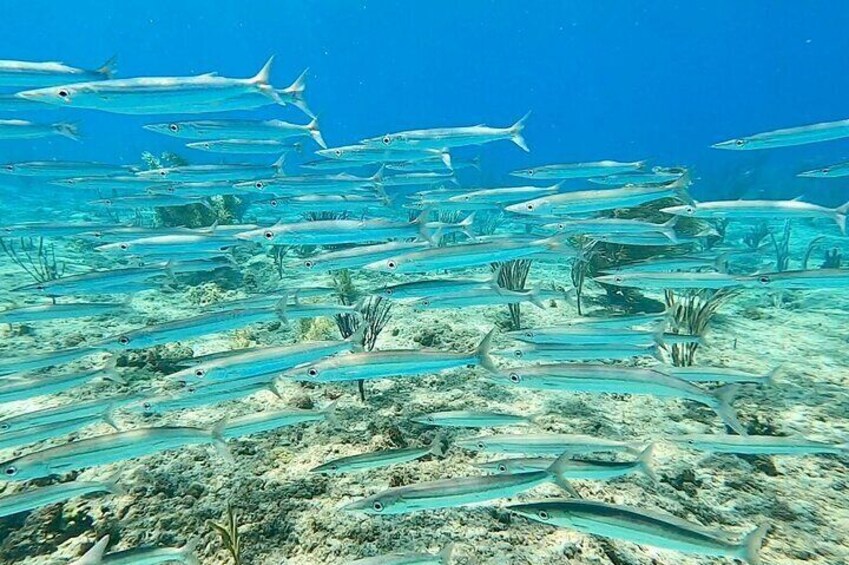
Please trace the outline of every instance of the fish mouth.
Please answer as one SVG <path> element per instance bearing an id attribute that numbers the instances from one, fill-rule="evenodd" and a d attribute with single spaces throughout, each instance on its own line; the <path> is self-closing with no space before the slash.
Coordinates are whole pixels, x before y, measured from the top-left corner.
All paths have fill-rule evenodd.
<path id="1" fill-rule="evenodd" d="M 35 91 L 31 90 L 29 91 L 25 91 L 19 92 L 14 94 L 15 97 L 30 100 L 39 100 L 41 96 Z"/>

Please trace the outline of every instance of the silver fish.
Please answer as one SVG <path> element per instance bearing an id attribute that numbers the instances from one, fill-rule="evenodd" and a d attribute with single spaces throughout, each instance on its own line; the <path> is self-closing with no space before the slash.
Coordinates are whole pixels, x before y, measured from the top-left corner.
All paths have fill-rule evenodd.
<path id="1" fill-rule="evenodd" d="M 424 553 L 394 553 L 354 560 L 346 563 L 346 565 L 448 565 L 450 561 L 454 545 L 449 544 L 436 554 Z"/>
<path id="2" fill-rule="evenodd" d="M 80 139 L 78 130 L 75 124 L 61 122 L 52 124 L 43 124 L 17 119 L 0 119 L 0 139 L 34 139 L 55 136 L 65 137 L 77 141 Z"/>
<path id="3" fill-rule="evenodd" d="M 489 371 L 496 370 L 489 353 L 491 343 L 495 330 L 491 330 L 482 340 L 474 351 L 466 353 L 455 353 L 432 350 L 388 350 L 354 353 L 305 365 L 286 374 L 285 377 L 304 382 L 339 382 L 422 375 L 468 366 L 480 366 Z"/>
<path id="4" fill-rule="evenodd" d="M 523 426 L 530 425 L 532 421 L 529 417 L 511 414 L 494 412 L 478 412 L 463 410 L 436 412 L 410 418 L 414 422 L 430 426 L 472 428 L 483 428 L 507 426 Z"/>
<path id="5" fill-rule="evenodd" d="M 103 80 L 111 78 L 114 72 L 115 59 L 111 58 L 98 68 L 94 70 L 87 70 L 68 66 L 59 62 L 37 62 L 6 60 L 0 60 L 0 85 L 5 86 L 29 87 L 42 86 L 53 86 L 73 82 Z"/>
<path id="6" fill-rule="evenodd" d="M 362 143 L 367 146 L 381 146 L 397 150 L 414 148 L 429 149 L 440 149 L 483 144 L 500 140 L 509 140 L 528 153 L 529 149 L 522 135 L 525 123 L 530 114 L 530 112 L 509 127 L 501 128 L 495 128 L 483 125 L 460 127 L 437 128 L 405 131 L 389 134 L 379 137 L 363 140 Z"/>
<path id="7" fill-rule="evenodd" d="M 210 430 L 192 427 L 165 427 L 143 428 L 92 437 L 30 453 L 0 463 L 0 480 L 13 481 L 21 481 L 61 474 L 77 469 L 103 465 L 140 457 L 167 450 L 193 445 L 214 444 L 221 454 L 229 457 L 229 452 L 221 435 L 223 421 Z"/>
<path id="8" fill-rule="evenodd" d="M 150 565 L 179 562 L 188 565 L 201 565 L 194 553 L 198 544 L 193 541 L 180 548 L 167 547 L 163 548 L 145 547 L 137 548 L 106 554 L 105 551 L 109 541 L 109 534 L 102 538 L 79 559 L 69 565 Z"/>
<path id="9" fill-rule="evenodd" d="M 144 129 L 178 138 L 209 141 L 214 140 L 276 141 L 302 137 L 311 137 L 320 147 L 327 148 L 320 131 L 318 120 L 314 119 L 306 125 L 295 124 L 276 119 L 263 121 L 255 120 L 242 120 L 230 119 L 221 120 L 179 121 L 145 125 Z"/>
<path id="10" fill-rule="evenodd" d="M 736 150 L 752 150 L 801 145 L 844 138 L 849 136 L 849 120 L 839 120 L 841 121 L 828 122 L 776 130 L 724 141 L 710 146 L 717 149 Z"/>
<path id="11" fill-rule="evenodd" d="M 264 411 L 228 420 L 222 431 L 222 436 L 227 439 L 236 438 L 262 433 L 278 429 L 282 427 L 295 425 L 300 423 L 322 421 L 331 419 L 336 406 L 336 400 L 321 410 L 305 410 L 289 409 Z"/>
<path id="12" fill-rule="evenodd" d="M 539 390 L 598 393 L 636 394 L 688 399 L 704 405 L 714 410 L 724 423 L 741 435 L 747 434 L 745 428 L 738 420 L 730 404 L 737 390 L 737 385 L 727 385 L 711 391 L 706 390 L 684 380 L 668 375 L 657 370 L 637 367 L 625 367 L 595 364 L 573 364 L 563 363 L 510 369 L 506 374 L 498 376 L 492 375 L 490 379 L 500 383 Z"/>
<path id="13" fill-rule="evenodd" d="M 66 391 L 91 381 L 96 378 L 103 378 L 121 382 L 120 378 L 113 373 L 100 369 L 65 374 L 28 377 L 23 376 L 18 378 L 6 377 L 0 380 L 0 403 L 12 402 L 49 394 L 53 394 Z"/>
<path id="14" fill-rule="evenodd" d="M 100 481 L 84 481 L 78 480 L 41 487 L 37 487 L 1 497 L 0 502 L 0 518 L 36 509 L 48 505 L 66 501 L 70 499 L 95 493 L 123 494 L 123 490 L 117 483 L 118 477 L 114 476 L 106 480 Z"/>
<path id="15" fill-rule="evenodd" d="M 710 531 L 697 524 L 690 523 L 671 515 L 656 513 L 631 507 L 581 500 L 548 500 L 521 504 L 508 505 L 507 509 L 534 521 L 572 529 L 590 534 L 627 541 L 638 544 L 706 556 L 722 556 L 740 559 L 751 565 L 760 565 L 759 549 L 769 526 L 764 524 L 746 536 L 738 543 L 730 541 L 725 533 Z"/>
<path id="16" fill-rule="evenodd" d="M 373 515 L 390 515 L 445 508 L 452 508 L 504 498 L 512 497 L 520 493 L 546 483 L 553 482 L 568 492 L 575 492 L 563 476 L 563 471 L 569 460 L 569 453 L 564 453 L 546 470 L 524 473 L 492 475 L 446 479 L 391 488 L 361 500 L 350 503 L 341 509 L 347 512 L 360 512 Z"/>
<path id="17" fill-rule="evenodd" d="M 645 165 L 646 161 L 626 162 L 620 162 L 609 160 L 601 160 L 603 161 L 546 165 L 516 170 L 509 174 L 516 177 L 536 179 L 578 179 L 600 177 L 641 170 Z"/>
<path id="18" fill-rule="evenodd" d="M 800 455 L 822 454 L 845 455 L 849 454 L 849 444 L 832 444 L 796 436 L 780 436 L 748 435 L 744 436 L 720 434 L 688 434 L 690 435 L 672 436 L 665 439 L 680 446 L 708 452 L 760 455 Z"/>
<path id="19" fill-rule="evenodd" d="M 429 455 L 442 456 L 443 450 L 441 437 L 437 436 L 429 447 L 417 448 L 405 448 L 382 450 L 338 458 L 311 469 L 311 473 L 338 474 L 365 471 L 377 468 L 406 463 L 417 460 Z"/>
<path id="20" fill-rule="evenodd" d="M 100 316 L 119 313 L 128 309 L 128 305 L 124 303 L 80 303 L 47 304 L 12 308 L 0 312 L 0 323 L 17 323 L 48 322 L 65 319 Z"/>
<path id="21" fill-rule="evenodd" d="M 838 226 L 842 234 L 846 234 L 846 217 L 849 212 L 849 202 L 836 208 L 829 208 L 797 200 L 788 201 L 774 200 L 736 200 L 692 203 L 664 208 L 660 210 L 666 213 L 684 216 L 709 219 L 722 218 L 765 218 L 769 219 L 784 218 L 812 218 L 823 217 L 833 220 Z"/>
<path id="22" fill-rule="evenodd" d="M 584 435 L 573 434 L 541 433 L 539 434 L 506 434 L 477 436 L 455 440 L 454 444 L 465 449 L 487 453 L 532 455 L 543 456 L 551 455 L 555 456 L 565 453 L 575 454 L 603 452 L 626 452 L 638 455 L 642 450 L 629 443 Z"/>
<path id="23" fill-rule="evenodd" d="M 284 105 L 284 101 L 268 82 L 273 56 L 254 77 L 243 79 L 224 78 L 212 73 L 188 77 L 150 77 L 108 80 L 59 85 L 19 92 L 17 96 L 46 103 L 73 108 L 86 108 L 116 113 L 132 114 L 191 113 L 241 109 L 244 105 L 239 101 L 242 96 L 258 95 L 268 99 L 268 103 Z"/>

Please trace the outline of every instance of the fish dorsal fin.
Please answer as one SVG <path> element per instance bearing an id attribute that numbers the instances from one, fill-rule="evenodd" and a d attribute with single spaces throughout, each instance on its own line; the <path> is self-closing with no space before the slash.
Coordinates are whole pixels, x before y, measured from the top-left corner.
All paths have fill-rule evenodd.
<path id="1" fill-rule="evenodd" d="M 105 551 L 110 539 L 110 535 L 105 535 L 80 558 L 79 560 L 75 561 L 73 565 L 95 565 L 102 562 Z"/>
<path id="2" fill-rule="evenodd" d="M 796 197 L 790 200 L 793 202 L 800 202 L 804 201 L 804 195 L 800 195 Z"/>
<path id="3" fill-rule="evenodd" d="M 250 79 L 251 83 L 259 85 L 268 85 L 270 80 L 270 73 L 274 59 L 273 54 L 267 61 L 264 65 L 254 77 Z"/>

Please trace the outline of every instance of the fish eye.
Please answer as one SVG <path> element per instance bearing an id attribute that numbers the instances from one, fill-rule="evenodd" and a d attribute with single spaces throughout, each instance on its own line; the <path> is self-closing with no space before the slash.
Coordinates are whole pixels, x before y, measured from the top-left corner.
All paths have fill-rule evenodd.
<path id="1" fill-rule="evenodd" d="M 308 368 L 307 374 L 312 377 L 314 377 L 318 375 L 318 370 L 314 368 L 310 368 L 309 370 Z"/>
<path id="2" fill-rule="evenodd" d="M 18 471 L 16 467 L 12 466 L 10 466 L 5 468 L 4 473 L 8 476 L 12 476 L 16 475 Z"/>
<path id="3" fill-rule="evenodd" d="M 390 136 L 387 135 L 383 137 L 382 141 L 385 145 L 389 145 L 390 144 L 392 140 L 391 140 Z"/>
<path id="4" fill-rule="evenodd" d="M 45 290 L 45 286 L 43 284 L 39 284 L 35 286 L 35 289 L 41 291 Z"/>
<path id="5" fill-rule="evenodd" d="M 375 501 L 372 506 L 373 510 L 377 512 L 381 512 L 384 508 L 383 504 L 379 501 Z"/>
<path id="6" fill-rule="evenodd" d="M 517 373 L 510 373 L 509 378 L 511 382 L 518 383 L 522 381 L 521 376 Z"/>
<path id="7" fill-rule="evenodd" d="M 425 417 L 425 419 L 426 421 L 433 422 L 434 420 L 433 416 L 429 416 L 431 415 Z"/>
<path id="8" fill-rule="evenodd" d="M 695 445 L 695 443 L 696 443 L 694 439 L 689 439 L 685 441 L 689 445 Z"/>
<path id="9" fill-rule="evenodd" d="M 266 239 L 270 240 L 274 238 L 274 234 L 273 232 L 269 230 L 270 231 L 265 231 L 263 235 Z"/>
<path id="10" fill-rule="evenodd" d="M 385 291 L 384 291 L 386 295 L 392 295 L 393 291 L 392 289 L 385 289 Z"/>
<path id="11" fill-rule="evenodd" d="M 163 177 L 167 176 L 167 172 L 164 170 L 160 170 L 159 173 L 160 176 Z"/>
<path id="12" fill-rule="evenodd" d="M 502 473 L 507 471 L 507 468 L 505 464 L 499 464 L 497 467 L 498 471 Z"/>
<path id="13" fill-rule="evenodd" d="M 144 402 L 142 406 L 145 411 L 150 411 L 152 407 L 151 403 L 149 402 Z"/>
<path id="14" fill-rule="evenodd" d="M 557 230 L 561 230 L 565 229 L 565 224 L 561 223 L 557 224 Z"/>
<path id="15" fill-rule="evenodd" d="M 10 427 L 8 423 L 2 423 L 4 424 L 0 425 L 0 429 L 4 430 L 4 431 L 9 429 Z"/>
<path id="16" fill-rule="evenodd" d="M 268 203 L 273 207 L 276 207 L 278 205 L 278 201 L 276 200 L 272 200 Z"/>
<path id="17" fill-rule="evenodd" d="M 58 96 L 62 98 L 66 98 L 69 96 L 69 92 L 68 91 L 64 89 L 60 89 L 57 94 L 58 94 Z"/>
<path id="18" fill-rule="evenodd" d="M 527 172 L 528 176 L 533 176 L 535 174 L 535 170 L 533 169 L 529 169 Z"/>
<path id="19" fill-rule="evenodd" d="M 526 337 L 533 337 L 534 335 L 535 334 L 531 331 L 526 331 L 525 334 Z"/>
<path id="20" fill-rule="evenodd" d="M 534 209 L 534 204 L 530 203 L 529 202 L 526 206 L 526 209 L 530 211 L 533 211 Z"/>
<path id="21" fill-rule="evenodd" d="M 5 167 L 7 171 L 14 171 L 14 166 L 12 165 L 6 165 L 6 167 Z"/>
<path id="22" fill-rule="evenodd" d="M 734 143 L 737 147 L 741 147 L 745 145 L 745 140 L 739 139 L 738 139 L 734 141 Z"/>
<path id="23" fill-rule="evenodd" d="M 538 514 L 539 519 L 542 520 L 546 521 L 550 518 L 549 513 L 543 510 L 539 510 L 537 516 Z"/>
<path id="24" fill-rule="evenodd" d="M 178 132 L 180 128 L 179 127 L 177 124 L 173 123 L 170 123 L 168 127 L 170 131 L 174 132 Z"/>
<path id="25" fill-rule="evenodd" d="M 195 373 L 194 373 L 196 377 L 201 377 L 205 376 L 206 373 L 204 369 L 200 368 L 199 368 L 195 370 Z"/>
<path id="26" fill-rule="evenodd" d="M 614 279 L 615 282 L 620 283 L 624 282 L 624 280 L 622 276 L 615 276 Z"/>
<path id="27" fill-rule="evenodd" d="M 485 445 L 483 441 L 479 441 L 477 444 L 477 447 L 480 449 L 484 449 L 485 447 Z"/>
<path id="28" fill-rule="evenodd" d="M 758 281 L 763 284 L 767 284 L 771 282 L 771 280 L 769 276 L 763 275 L 758 278 Z"/>
<path id="29" fill-rule="evenodd" d="M 256 189 L 262 189 L 264 188 L 264 184 L 260 181 L 257 181 L 254 186 L 255 186 Z"/>
<path id="30" fill-rule="evenodd" d="M 338 157 L 342 155 L 342 151 L 337 149 L 337 150 L 334 151 L 335 155 Z"/>
<path id="31" fill-rule="evenodd" d="M 522 350 L 518 349 L 514 351 L 514 355 L 516 358 L 520 358 L 524 355 L 523 354 Z"/>
<path id="32" fill-rule="evenodd" d="M 822 174 L 828 174 L 830 171 L 830 169 L 828 168 L 824 168 L 821 170 Z"/>
<path id="33" fill-rule="evenodd" d="M 206 149 L 210 149 L 211 148 L 211 144 L 207 142 L 206 142 L 203 144 Z"/>
<path id="34" fill-rule="evenodd" d="M 387 266 L 388 268 L 393 270 L 397 267 L 397 263 L 393 260 L 391 260 L 387 262 Z"/>
<path id="35" fill-rule="evenodd" d="M 123 345 L 127 345 L 130 343 L 130 339 L 126 336 L 121 336 L 118 338 L 118 342 Z"/>
<path id="36" fill-rule="evenodd" d="M 129 247 L 129 245 L 125 243 L 120 243 L 122 244 L 119 244 L 120 249 L 125 250 L 127 250 Z"/>
<path id="37" fill-rule="evenodd" d="M 313 261 L 309 260 L 306 260 L 304 263 L 305 267 L 310 268 L 312 268 L 314 265 Z"/>

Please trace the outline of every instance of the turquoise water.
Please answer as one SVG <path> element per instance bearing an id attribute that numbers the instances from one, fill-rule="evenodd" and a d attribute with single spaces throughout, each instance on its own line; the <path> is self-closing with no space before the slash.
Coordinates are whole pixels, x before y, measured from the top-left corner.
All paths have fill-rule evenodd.
<path id="1" fill-rule="evenodd" d="M 848 272 L 844 149 L 849 132 L 843 101 L 846 10 L 816 2 L 798 14 L 789 3 L 696 7 L 674 3 L 548 5 L 486 2 L 370 3 L 159 3 L 112 7 L 11 2 L 0 27 L 6 39 L 0 69 L 0 563 L 399 564 L 626 563 L 845 563 L 847 558 L 845 485 Z"/>

